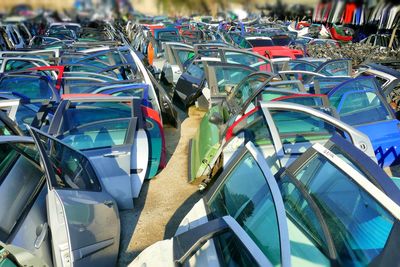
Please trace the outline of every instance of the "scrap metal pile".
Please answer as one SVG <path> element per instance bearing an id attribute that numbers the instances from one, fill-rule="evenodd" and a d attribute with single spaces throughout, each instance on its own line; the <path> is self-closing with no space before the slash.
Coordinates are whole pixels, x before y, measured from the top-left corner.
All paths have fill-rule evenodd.
<path id="1" fill-rule="evenodd" d="M 398 7 L 385 2 L 370 6 L 356 0 L 317 4 L 311 20 L 298 21 L 252 14 L 240 21 L 230 13 L 220 13 L 219 17 L 197 16 L 175 18 L 145 16 L 128 8 L 129 17 L 87 9 L 66 13 L 38 12 L 21 5 L 0 20 L 0 266 L 116 266 L 121 236 L 119 211 L 135 209 L 133 200 L 139 197 L 144 183 L 150 183 L 168 164 L 164 127 L 182 128 L 179 116 L 192 108 L 206 111 L 195 134 L 188 144 L 188 182 L 198 186 L 202 197 L 183 218 L 173 238 L 157 242 L 144 250 L 128 266 L 396 266 L 400 264 L 399 244 L 400 204 L 400 83 L 398 39 Z M 381 17 L 383 22 L 371 30 L 371 24 Z"/>

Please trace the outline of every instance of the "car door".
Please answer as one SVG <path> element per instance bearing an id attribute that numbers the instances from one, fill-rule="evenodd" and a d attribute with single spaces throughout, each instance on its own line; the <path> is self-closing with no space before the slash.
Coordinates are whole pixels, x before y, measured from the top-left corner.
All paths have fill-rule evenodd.
<path id="1" fill-rule="evenodd" d="M 30 127 L 30 132 L 39 150 L 41 159 L 45 172 L 48 191 L 46 199 L 48 222 L 50 226 L 53 251 L 53 262 L 55 266 L 86 266 L 90 265 L 101 266 L 115 266 L 118 253 L 120 229 L 118 210 L 117 204 L 111 196 L 104 188 L 98 179 L 97 174 L 86 156 L 59 141 L 36 129 Z"/>
<path id="2" fill-rule="evenodd" d="M 188 106 L 194 102 L 200 94 L 204 84 L 205 78 L 203 62 L 196 60 L 190 63 L 188 67 L 182 74 L 178 80 L 176 84 L 174 92 L 175 92 L 186 106 Z"/>
<path id="3" fill-rule="evenodd" d="M 399 121 L 396 119 L 393 111 L 386 101 L 380 94 L 373 77 L 360 77 L 343 83 L 329 92 L 328 96 L 332 106 L 336 108 L 341 120 L 357 129 L 367 135 L 370 139 L 374 148 L 379 164 L 383 167 L 389 166 L 399 158 L 400 148 L 398 145 L 400 141 L 400 134 Z"/>
<path id="4" fill-rule="evenodd" d="M 353 154 L 349 151 L 352 147 L 347 145 L 346 141 L 337 142 L 338 138 L 326 145 L 315 144 L 292 164 L 279 176 L 278 181 L 288 216 L 307 231 L 320 234 L 313 235 L 315 242 L 327 247 L 329 251 L 335 251 L 330 258 L 340 265 L 348 263 L 363 265 L 389 266 L 399 261 L 398 254 L 387 255 L 393 241 L 398 242 L 398 237 L 394 233 L 400 218 L 399 191 L 385 173 L 374 163 L 365 158 L 353 147 Z M 379 240 L 374 238 L 370 240 L 370 236 L 380 236 Z M 305 205 L 306 198 L 311 205 Z M 308 221 L 311 217 L 316 219 L 312 222 Z M 310 214 L 310 209 L 314 209 L 314 214 Z M 317 228 L 325 230 L 318 232 Z M 318 221 L 322 222 L 319 226 Z"/>
<path id="5" fill-rule="evenodd" d="M 120 209 L 133 209 L 133 198 L 138 197 L 144 180 L 149 175 L 148 170 L 151 152 L 148 138 L 144 126 L 143 116 L 140 107 L 140 100 L 134 100 L 130 97 L 94 97 L 92 98 L 77 98 L 62 101 L 55 113 L 49 129 L 49 133 L 66 143 L 79 150 L 90 160 L 107 190 L 116 200 Z M 101 112 L 95 112 L 98 108 Z"/>
<path id="6" fill-rule="evenodd" d="M 258 71 L 254 68 L 245 65 L 237 64 L 223 63 L 215 62 L 205 62 L 205 74 L 208 86 L 203 88 L 202 92 L 210 106 L 217 105 L 215 104 L 222 102 L 226 98 L 228 93 L 245 78 L 252 73 Z"/>
<path id="7" fill-rule="evenodd" d="M 370 157 L 376 161 L 371 142 L 367 136 L 348 125 L 329 115 L 329 108 L 325 107 L 321 107 L 321 111 L 308 107 L 292 103 L 266 102 L 260 104 L 270 132 L 271 138 L 274 144 L 275 150 L 281 164 L 285 166 L 307 150 L 313 143 L 324 143 L 335 134 L 339 134 L 347 139 Z"/>
<path id="8" fill-rule="evenodd" d="M 363 151 L 376 162 L 376 159 L 370 141 L 367 137 L 350 126 L 324 113 L 313 108 L 292 103 L 266 102 L 261 102 L 261 104 L 238 120 L 227 130 L 226 139 L 228 145 L 233 136 L 242 139 L 242 143 L 250 141 L 260 148 L 271 169 L 274 173 L 278 172 L 280 168 L 286 166 L 307 150 L 313 143 L 325 143 L 332 135 L 339 134 L 343 135 L 357 147 Z M 232 149 L 224 148 L 224 160 L 227 160 L 236 148 L 234 145 Z"/>
<path id="9" fill-rule="evenodd" d="M 212 179 L 216 179 L 212 184 L 204 198 L 208 218 L 216 218 L 224 216 L 232 216 L 235 221 L 239 223 L 262 251 L 264 255 L 269 258 L 274 266 L 291 266 L 291 258 L 290 245 L 286 214 L 280 192 L 274 176 L 271 172 L 268 164 L 263 158 L 261 153 L 253 143 L 249 142 L 236 151 L 232 159 L 224 166 L 221 174 L 215 175 Z M 191 223 L 196 224 L 196 220 Z"/>

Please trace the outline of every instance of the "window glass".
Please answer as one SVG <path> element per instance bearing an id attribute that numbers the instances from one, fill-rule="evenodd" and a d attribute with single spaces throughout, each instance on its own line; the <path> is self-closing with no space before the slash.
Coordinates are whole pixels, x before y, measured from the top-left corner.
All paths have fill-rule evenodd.
<path id="1" fill-rule="evenodd" d="M 26 97 L 30 99 L 50 99 L 52 96 L 52 91 L 44 77 L 32 77 L 26 76 L 22 77 L 8 76 L 3 78 L 0 82 L 0 91 L 7 92 L 13 92 L 18 94 L 22 97 Z"/>
<path id="2" fill-rule="evenodd" d="M 103 121 L 83 124 L 67 131 L 62 135 L 57 138 L 79 150 L 95 149 L 100 148 L 109 147 L 117 145 L 121 145 L 125 143 L 127 132 L 129 128 L 130 119 L 120 119 L 116 120 L 107 120 Z"/>
<path id="3" fill-rule="evenodd" d="M 218 89 L 218 93 L 223 94 L 225 94 L 225 87 L 228 86 L 234 86 L 238 84 L 246 77 L 253 72 L 252 70 L 241 68 L 237 68 L 227 67 L 217 66 L 219 67 L 215 67 L 215 71 Z"/>
<path id="4" fill-rule="evenodd" d="M 100 191 L 101 189 L 99 182 L 93 169 L 89 161 L 81 154 L 59 142 L 49 138 L 47 136 L 37 133 L 45 149 L 51 165 L 46 167 L 52 168 L 55 175 L 55 177 L 51 177 L 51 186 L 56 189 L 67 189 L 91 191 Z"/>
<path id="5" fill-rule="evenodd" d="M 17 60 L 8 60 L 6 63 L 5 69 L 6 73 L 8 71 L 27 70 L 26 69 L 35 67 L 37 66 L 32 63 L 27 61 Z"/>
<path id="6" fill-rule="evenodd" d="M 247 39 L 247 43 L 248 41 L 251 45 L 251 47 L 261 47 L 270 46 L 274 46 L 274 44 L 272 40 L 270 39 L 258 38 L 260 39 Z"/>
<path id="7" fill-rule="evenodd" d="M 288 219 L 289 238 L 294 239 L 298 239 L 302 241 L 301 243 L 291 242 L 291 247 L 292 251 L 305 251 L 295 256 L 302 257 L 306 257 L 309 261 L 313 262 L 315 254 L 309 254 L 300 247 L 307 243 L 311 245 L 308 249 L 308 253 L 312 251 L 314 246 L 324 253 L 328 252 L 326 236 L 325 237 L 321 223 L 318 219 L 316 212 L 313 208 L 311 203 L 305 197 L 299 189 L 287 175 L 282 176 L 278 183 L 284 203 L 286 212 Z"/>
<path id="8" fill-rule="evenodd" d="M 307 97 L 301 97 L 295 96 L 297 97 L 292 97 L 281 100 L 278 101 L 280 101 L 298 104 L 311 107 L 319 106 L 323 106 L 323 101 L 321 97 L 315 97 L 311 96 Z"/>
<path id="9" fill-rule="evenodd" d="M 333 78 L 315 77 L 314 80 L 314 86 L 315 88 L 319 88 L 321 94 L 327 94 L 335 87 L 348 80 L 350 79 L 348 78 L 337 78 L 339 77 Z"/>
<path id="10" fill-rule="evenodd" d="M 296 177 L 304 186 L 321 211 L 325 221 L 326 221 L 339 257 L 339 264 L 345 266 L 366 266 L 376 257 L 382 252 L 386 243 L 394 223 L 394 218 L 371 196 L 362 188 L 353 181 L 349 176 L 339 169 L 323 156 L 319 154 L 317 154 L 300 168 L 296 173 Z"/>
<path id="11" fill-rule="evenodd" d="M 159 124 L 153 119 L 147 116 L 146 121 L 146 130 L 149 135 L 149 139 L 151 144 L 150 146 L 151 150 L 151 159 L 150 165 L 149 178 L 153 177 L 157 174 L 159 167 L 161 159 L 163 146 L 162 131 Z"/>
<path id="12" fill-rule="evenodd" d="M 355 79 L 349 82 L 347 82 L 341 85 L 334 90 L 329 97 L 331 105 L 335 107 L 342 120 L 351 125 L 357 125 L 390 119 L 391 117 L 386 107 L 377 95 L 378 88 L 374 78 Z"/>
<path id="13" fill-rule="evenodd" d="M 238 135 L 244 132 L 245 143 L 250 141 L 257 146 L 269 145 L 272 144 L 271 134 L 270 134 L 268 126 L 265 120 L 263 115 L 262 110 L 258 109 L 257 111 L 248 115 L 244 115 L 245 117 L 234 127 L 233 132 L 234 135 Z"/>
<path id="14" fill-rule="evenodd" d="M 292 61 L 294 62 L 289 61 L 288 64 L 289 70 L 296 70 L 311 71 L 315 71 L 317 67 L 310 63 L 306 62 L 302 62 Z"/>
<path id="15" fill-rule="evenodd" d="M 98 121 L 131 117 L 132 115 L 132 107 L 130 103 L 112 102 L 100 101 L 102 102 L 85 102 L 75 103 L 64 113 L 63 122 L 63 130 L 70 130 L 84 124 L 90 123 Z"/>
<path id="16" fill-rule="evenodd" d="M 200 80 L 203 79 L 204 75 L 204 73 L 203 66 L 201 62 L 193 62 L 193 63 L 189 65 L 188 69 L 186 70 L 187 74 L 188 74 L 193 77 Z"/>
<path id="17" fill-rule="evenodd" d="M 5 143 L 0 145 L 0 202 L 2 206 L 0 209 L 0 230 L 7 235 L 10 234 L 19 219 L 29 205 L 31 199 L 37 191 L 38 187 L 42 185 L 41 181 L 43 176 L 43 172 L 36 163 L 31 161 L 35 159 L 30 157 L 31 155 L 38 159 L 38 152 L 33 144 L 27 144 Z M 29 150 L 30 155 L 23 153 Z M 7 240 L 1 240 L 4 242 Z"/>
<path id="18" fill-rule="evenodd" d="M 280 249 L 279 230 L 275 206 L 269 186 L 263 173 L 254 158 L 248 152 L 240 161 L 221 185 L 208 204 L 211 211 L 215 217 L 221 217 L 226 215 L 230 215 L 238 222 L 275 266 L 280 264 Z"/>
<path id="19" fill-rule="evenodd" d="M 214 243 L 209 240 L 202 245 L 196 252 L 183 263 L 183 266 L 187 267 L 192 266 L 208 265 L 212 265 L 213 261 L 222 260 L 221 266 L 252 266 L 256 265 L 255 260 L 235 234 L 230 231 L 219 234 L 219 235 L 213 238 Z M 212 246 L 216 246 L 221 257 L 215 258 L 210 258 L 208 253 L 212 252 Z"/>
<path id="20" fill-rule="evenodd" d="M 305 82 L 310 83 L 314 79 L 315 75 L 302 73 L 285 73 L 284 76 L 285 76 L 287 80 L 299 80 L 304 83 Z"/>
<path id="21" fill-rule="evenodd" d="M 260 86 L 262 83 L 266 82 L 268 78 L 264 75 L 254 75 L 245 80 L 237 86 L 234 89 L 231 93 L 228 98 L 229 105 L 233 106 L 237 106 L 241 107 L 244 102 L 246 102 L 249 97 L 253 95 Z"/>
<path id="22" fill-rule="evenodd" d="M 318 72 L 327 76 L 346 76 L 351 75 L 350 70 L 350 66 L 348 61 L 334 61 L 328 63 L 321 68 Z"/>
<path id="23" fill-rule="evenodd" d="M 225 53 L 226 62 L 231 63 L 236 63 L 255 68 L 260 71 L 264 71 L 271 70 L 271 66 L 270 62 L 263 59 L 262 58 L 255 55 L 245 53 L 235 52 L 229 52 L 229 51 Z"/>
<path id="24" fill-rule="evenodd" d="M 321 119 L 306 113 L 294 111 L 275 110 L 271 110 L 271 116 L 274 121 L 280 135 L 280 138 L 283 144 L 309 143 L 316 140 L 327 140 L 334 134 L 336 130 L 334 126 L 328 123 Z"/>
<path id="25" fill-rule="evenodd" d="M 295 92 L 300 92 L 301 90 L 301 83 L 297 82 L 281 82 L 277 83 L 272 83 L 270 84 L 271 88 L 275 88 L 283 90 L 289 90 Z"/>
<path id="26" fill-rule="evenodd" d="M 356 125 L 381 121 L 392 119 L 391 118 L 388 111 L 385 106 L 375 92 L 369 91 L 356 91 L 354 92 L 349 92 L 342 95 L 342 99 L 337 107 L 337 111 L 340 116 L 342 121 L 351 125 Z"/>
<path id="27" fill-rule="evenodd" d="M 179 50 L 177 50 L 178 59 L 180 63 L 184 63 L 188 60 L 193 59 L 195 55 L 193 51 Z"/>
<path id="28" fill-rule="evenodd" d="M 0 136 L 4 136 L 13 135 L 13 133 L 12 129 L 9 128 L 3 121 L 4 120 L 0 120 Z"/>

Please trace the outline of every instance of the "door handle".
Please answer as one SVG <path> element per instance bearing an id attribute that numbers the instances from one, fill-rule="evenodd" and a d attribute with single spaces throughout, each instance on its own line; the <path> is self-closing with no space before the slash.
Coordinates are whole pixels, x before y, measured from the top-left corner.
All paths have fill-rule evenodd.
<path id="1" fill-rule="evenodd" d="M 37 237 L 35 241 L 34 246 L 37 249 L 39 249 L 44 241 L 47 235 L 48 229 L 48 223 L 46 222 L 39 226 L 37 227 L 36 231 Z"/>
<path id="2" fill-rule="evenodd" d="M 103 204 L 109 207 L 112 207 L 114 204 L 115 203 L 111 200 L 107 200 L 103 202 Z"/>
<path id="3" fill-rule="evenodd" d="M 199 87 L 199 85 L 195 84 L 193 84 L 192 87 L 198 89 Z"/>
<path id="4" fill-rule="evenodd" d="M 128 152 L 124 151 L 114 151 L 114 152 L 103 154 L 104 157 L 116 157 L 123 156 L 128 154 Z"/>

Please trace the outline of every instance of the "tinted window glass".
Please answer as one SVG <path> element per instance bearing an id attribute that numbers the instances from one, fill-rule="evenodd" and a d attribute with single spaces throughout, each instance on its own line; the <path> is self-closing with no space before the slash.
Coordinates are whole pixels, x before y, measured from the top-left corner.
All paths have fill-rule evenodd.
<path id="1" fill-rule="evenodd" d="M 272 40 L 268 39 L 263 39 L 259 38 L 261 39 L 250 39 L 246 40 L 251 44 L 252 47 L 257 47 L 270 46 L 274 46 L 274 44 Z"/>
<path id="2" fill-rule="evenodd" d="M 17 144 L 10 143 L 8 144 L 0 144 L 0 201 L 1 205 L 0 212 L 0 229 L 8 236 L 24 211 L 30 203 L 30 199 L 36 194 L 37 190 L 42 184 L 43 173 L 37 164 L 35 163 L 38 158 L 38 154 L 33 144 Z M 25 154 L 25 151 L 29 151 L 29 154 Z"/>
<path id="3" fill-rule="evenodd" d="M 225 94 L 225 87 L 228 86 L 234 87 L 233 86 L 238 84 L 239 83 L 246 77 L 254 71 L 246 69 L 241 68 L 223 67 L 216 67 L 215 70 L 217 86 L 218 93 Z"/>
<path id="4" fill-rule="evenodd" d="M 100 148 L 109 147 L 117 145 L 121 145 L 125 143 L 127 132 L 129 128 L 130 119 L 120 119 L 116 120 L 110 120 L 98 122 L 84 124 L 65 132 L 57 138 L 79 150 L 95 149 Z"/>
<path id="5" fill-rule="evenodd" d="M 332 235 L 333 241 L 337 250 L 341 265 L 348 266 L 367 266 L 374 258 L 378 256 L 385 246 L 394 222 L 394 218 L 371 196 L 358 185 L 346 174 L 339 169 L 324 157 L 318 154 L 303 165 L 304 166 L 295 173 L 296 177 L 305 187 L 320 209 Z"/>
<path id="6" fill-rule="evenodd" d="M 13 131 L 1 120 L 0 121 L 0 136 L 7 135 L 5 136 L 9 135 L 13 135 Z"/>
<path id="7" fill-rule="evenodd" d="M 77 103 L 72 106 L 64 113 L 63 124 L 63 128 L 65 131 L 73 129 L 81 125 L 94 122 L 99 121 L 114 119 L 132 117 L 132 110 L 131 105 L 123 103 L 115 102 L 80 102 L 82 103 Z"/>
<path id="8" fill-rule="evenodd" d="M 44 78 L 23 76 L 25 77 L 13 77 L 12 76 L 3 78 L 0 82 L 0 91 L 7 92 L 14 92 L 19 94 L 20 96 L 29 98 L 30 99 L 50 99 L 52 96 L 52 91 L 49 86 L 48 82 Z"/>
<path id="9" fill-rule="evenodd" d="M 227 177 L 212 198 L 208 204 L 211 211 L 216 217 L 221 217 L 225 215 L 231 215 L 243 228 L 260 248 L 275 266 L 280 264 L 280 250 L 279 231 L 275 208 L 270 189 L 262 172 L 256 161 L 250 154 L 246 154 Z"/>
<path id="10" fill-rule="evenodd" d="M 263 82 L 264 83 L 269 78 L 264 75 L 254 75 L 245 80 L 240 84 L 234 88 L 234 89 L 231 93 L 228 98 L 228 101 L 231 106 L 237 106 L 241 107 L 244 102 L 251 96 L 253 95 Z"/>
<path id="11" fill-rule="evenodd" d="M 270 62 L 263 59 L 255 55 L 243 53 L 235 52 L 226 52 L 225 55 L 226 61 L 229 63 L 236 63 L 255 68 L 260 71 L 270 71 L 271 69 Z"/>
<path id="12" fill-rule="evenodd" d="M 244 137 L 246 141 L 251 141 L 257 146 L 269 145 L 272 144 L 271 134 L 270 134 L 268 126 L 265 120 L 263 115 L 262 110 L 257 110 L 257 111 L 247 116 L 236 125 L 233 130 L 234 135 L 238 135 L 243 132 L 244 133 Z"/>
<path id="13" fill-rule="evenodd" d="M 322 140 L 326 140 L 330 138 L 336 131 L 335 127 L 321 119 L 306 113 L 294 111 L 272 110 L 271 114 L 279 133 L 282 144 L 301 144 L 305 145 L 302 149 L 306 150 L 306 148 L 310 146 L 312 141 Z M 292 148 L 286 147 L 287 151 Z"/>
<path id="14" fill-rule="evenodd" d="M 220 264 L 223 266 L 252 266 L 257 265 L 253 257 L 244 246 L 240 240 L 230 231 L 223 233 L 206 242 L 196 251 L 194 255 L 190 257 L 184 262 L 183 266 L 192 266 L 207 265 L 211 266 L 219 260 L 221 260 Z M 215 246 L 222 257 L 214 258 L 206 257 L 213 253 L 217 253 L 214 249 Z"/>
<path id="15" fill-rule="evenodd" d="M 386 120 L 391 119 L 388 111 L 385 106 L 382 102 L 380 98 L 373 92 L 359 92 L 349 92 L 343 95 L 341 101 L 338 106 L 337 110 L 341 118 L 341 120 L 351 125 L 355 125 L 374 122 Z"/>
<path id="16" fill-rule="evenodd" d="M 335 62 L 330 62 L 328 63 L 323 67 L 318 72 L 328 76 L 346 76 L 351 75 L 350 71 L 350 67 L 349 62 L 345 61 L 333 61 Z"/>
<path id="17" fill-rule="evenodd" d="M 37 133 L 45 149 L 51 165 L 46 167 L 52 168 L 55 175 L 55 177 L 51 177 L 51 186 L 57 189 L 68 189 L 92 191 L 100 191 L 101 189 L 99 182 L 93 169 L 89 161 L 81 154 L 59 142 L 49 138 L 47 136 Z"/>
<path id="18" fill-rule="evenodd" d="M 189 65 L 188 69 L 186 70 L 187 74 L 188 74 L 193 77 L 200 80 L 203 79 L 204 75 L 204 73 L 202 63 L 197 62 Z"/>

